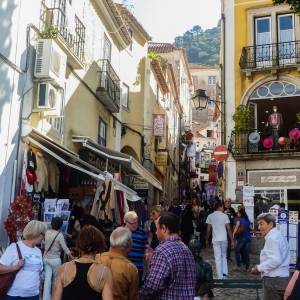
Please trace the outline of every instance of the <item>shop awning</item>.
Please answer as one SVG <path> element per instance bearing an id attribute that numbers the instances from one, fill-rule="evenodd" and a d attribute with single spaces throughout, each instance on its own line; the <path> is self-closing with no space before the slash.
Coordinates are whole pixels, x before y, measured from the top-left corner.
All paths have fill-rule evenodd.
<path id="1" fill-rule="evenodd" d="M 64 147 L 53 141 L 48 137 L 42 134 L 34 129 L 32 129 L 31 133 L 25 138 L 49 155 L 64 164 L 70 167 L 78 170 L 89 175 L 97 180 L 101 180 L 103 181 L 108 177 L 116 185 L 116 189 L 124 191 L 126 198 L 131 201 L 135 201 L 135 197 L 137 193 L 133 190 L 112 178 L 107 174 L 98 169 L 84 161 L 80 159 L 77 154 Z M 88 170 L 83 167 L 89 168 L 91 171 Z M 92 171 L 97 172 L 93 173 Z"/>
<path id="2" fill-rule="evenodd" d="M 138 162 L 131 156 L 109 148 L 102 146 L 98 144 L 90 138 L 85 136 L 76 136 L 72 135 L 72 141 L 82 143 L 84 147 L 85 147 L 100 155 L 101 157 L 109 159 L 116 161 L 121 165 L 131 172 L 139 175 L 144 178 L 147 182 L 151 184 L 158 189 L 162 191 L 162 186 L 160 182 L 147 170 Z"/>

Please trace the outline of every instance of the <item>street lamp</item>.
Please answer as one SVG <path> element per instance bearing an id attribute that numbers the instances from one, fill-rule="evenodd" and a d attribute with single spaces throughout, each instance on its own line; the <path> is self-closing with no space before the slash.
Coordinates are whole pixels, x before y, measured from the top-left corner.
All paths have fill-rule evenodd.
<path id="1" fill-rule="evenodd" d="M 194 97 L 190 99 L 192 99 L 193 100 L 196 110 L 199 109 L 201 110 L 206 108 L 208 101 L 209 97 L 205 94 L 205 90 L 201 89 L 198 89 L 196 92 Z"/>

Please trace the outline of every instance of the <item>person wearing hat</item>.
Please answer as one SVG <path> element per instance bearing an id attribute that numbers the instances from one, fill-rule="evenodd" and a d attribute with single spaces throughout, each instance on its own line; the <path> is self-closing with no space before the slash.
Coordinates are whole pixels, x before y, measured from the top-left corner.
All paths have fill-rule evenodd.
<path id="1" fill-rule="evenodd" d="M 202 286 L 199 290 L 197 294 L 198 297 L 195 298 L 195 300 L 211 300 L 214 296 L 213 292 L 212 291 L 209 287 L 205 286 Z"/>
<path id="2" fill-rule="evenodd" d="M 269 116 L 268 123 L 270 127 L 271 125 L 272 130 L 272 134 L 271 136 L 274 143 L 273 149 L 277 150 L 279 148 L 278 144 L 279 132 L 283 125 L 283 123 L 282 114 L 277 112 L 277 106 L 273 106 L 273 113 Z"/>

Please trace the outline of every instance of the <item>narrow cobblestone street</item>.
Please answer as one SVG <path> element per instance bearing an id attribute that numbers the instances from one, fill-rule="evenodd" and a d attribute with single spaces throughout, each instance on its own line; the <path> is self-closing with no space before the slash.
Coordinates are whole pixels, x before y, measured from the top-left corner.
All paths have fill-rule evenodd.
<path id="1" fill-rule="evenodd" d="M 213 291 L 214 295 L 214 299 L 219 300 L 256 300 L 256 290 L 252 289 L 219 289 L 215 288 Z M 230 279 L 237 278 L 241 279 L 254 278 L 261 278 L 253 275 L 251 273 L 243 271 L 236 271 L 232 268 L 236 267 L 236 264 L 234 252 L 233 251 L 231 256 L 234 262 L 228 262 L 229 276 Z M 201 250 L 201 255 L 203 259 L 207 262 L 212 265 L 214 278 L 216 278 L 216 271 L 214 259 L 213 248 L 209 247 L 210 248 L 205 248 Z M 259 263 L 259 254 L 250 254 L 250 268 L 256 265 L 255 264 Z M 259 299 L 262 299 L 262 290 L 259 290 Z M 242 267 L 245 268 L 245 266 Z"/>

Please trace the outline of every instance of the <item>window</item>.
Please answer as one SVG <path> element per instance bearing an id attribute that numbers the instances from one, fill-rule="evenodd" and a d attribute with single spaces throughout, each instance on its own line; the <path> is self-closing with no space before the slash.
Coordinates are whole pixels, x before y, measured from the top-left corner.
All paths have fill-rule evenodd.
<path id="1" fill-rule="evenodd" d="M 99 145 L 106 146 L 106 125 L 101 118 L 99 118 L 98 125 L 98 143 Z"/>
<path id="2" fill-rule="evenodd" d="M 111 51 L 112 45 L 107 36 L 104 33 L 104 37 L 103 54 L 103 59 L 108 59 L 106 60 L 111 61 Z"/>
<path id="3" fill-rule="evenodd" d="M 209 137 L 213 138 L 214 136 L 214 131 L 212 130 L 207 130 L 207 137 Z M 210 143 L 209 142 L 208 147 L 210 147 Z"/>
<path id="4" fill-rule="evenodd" d="M 51 125 L 54 129 L 60 133 L 62 133 L 62 118 L 49 118 L 48 121 L 49 125 L 50 123 Z"/>
<path id="5" fill-rule="evenodd" d="M 129 34 L 132 40 L 133 37 L 133 32 L 129 27 L 128 30 Z M 129 50 L 132 51 L 132 46 L 133 42 L 132 41 L 129 47 Z"/>
<path id="6" fill-rule="evenodd" d="M 208 76 L 208 85 L 216 85 L 216 76 Z"/>
<path id="7" fill-rule="evenodd" d="M 156 88 L 156 102 L 159 103 L 159 87 L 157 83 Z"/>
<path id="8" fill-rule="evenodd" d="M 128 108 L 129 108 L 129 87 L 125 84 L 123 84 L 122 91 L 122 106 Z"/>
<path id="9" fill-rule="evenodd" d="M 197 76 L 193 76 L 194 82 L 194 84 L 197 88 L 198 84 L 198 77 Z"/>

